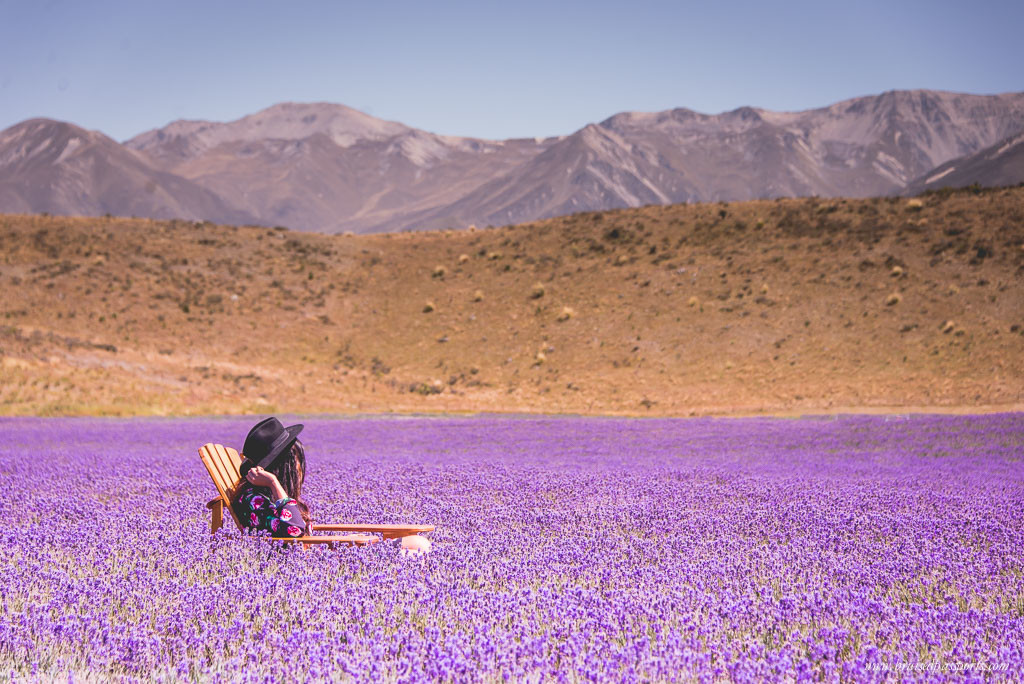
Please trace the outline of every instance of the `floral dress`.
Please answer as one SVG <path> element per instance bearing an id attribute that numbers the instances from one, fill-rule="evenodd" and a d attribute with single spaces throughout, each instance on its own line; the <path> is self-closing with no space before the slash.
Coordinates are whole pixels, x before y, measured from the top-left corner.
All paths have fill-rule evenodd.
<path id="1" fill-rule="evenodd" d="M 234 507 L 240 522 L 251 529 L 269 531 L 275 537 L 298 537 L 305 534 L 305 523 L 296 499 L 286 498 L 274 502 L 263 490 L 250 486 L 242 487 Z"/>

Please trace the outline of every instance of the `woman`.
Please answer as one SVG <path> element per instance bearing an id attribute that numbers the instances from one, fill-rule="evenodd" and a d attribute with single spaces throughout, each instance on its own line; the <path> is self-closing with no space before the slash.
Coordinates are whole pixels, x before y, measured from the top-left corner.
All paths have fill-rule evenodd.
<path id="1" fill-rule="evenodd" d="M 309 527 L 310 518 L 308 507 L 300 501 L 305 465 L 304 449 L 297 437 L 303 428 L 301 424 L 286 428 L 275 418 L 267 418 L 252 428 L 247 435 L 242 452 L 244 458 L 239 468 L 243 481 L 233 504 L 237 518 L 249 528 L 268 531 L 275 537 L 302 537 Z"/>
<path id="2" fill-rule="evenodd" d="M 275 537 L 299 537 L 312 530 L 309 508 L 300 499 L 306 466 L 304 447 L 297 437 L 304 427 L 300 424 L 285 428 L 277 418 L 271 417 L 262 421 L 252 428 L 246 438 L 242 452 L 244 459 L 238 468 L 244 480 L 233 505 L 238 520 L 252 529 L 268 531 Z M 430 550 L 430 541 L 418 535 L 411 535 L 400 539 L 400 548 L 407 552 L 426 552 Z"/>

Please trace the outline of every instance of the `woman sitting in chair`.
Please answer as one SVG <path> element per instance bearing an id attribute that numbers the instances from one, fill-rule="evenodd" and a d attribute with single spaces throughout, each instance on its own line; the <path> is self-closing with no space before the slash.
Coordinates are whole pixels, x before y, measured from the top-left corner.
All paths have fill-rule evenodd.
<path id="1" fill-rule="evenodd" d="M 305 455 L 303 446 L 297 437 L 303 428 L 301 424 L 286 428 L 274 417 L 262 421 L 249 431 L 243 447 L 243 460 L 238 471 L 244 480 L 233 503 L 237 519 L 250 528 L 268 531 L 275 537 L 298 537 L 304 535 L 310 522 L 309 508 L 300 500 L 305 468 Z"/>
<path id="2" fill-rule="evenodd" d="M 300 499 L 306 466 L 304 447 L 297 437 L 304 427 L 300 424 L 285 428 L 277 418 L 271 417 L 260 422 L 249 431 L 242 450 L 243 458 L 239 471 L 243 481 L 233 503 L 237 519 L 250 528 L 268 531 L 275 537 L 299 537 L 312 530 L 309 508 Z M 418 534 L 400 538 L 400 549 L 412 552 L 426 552 L 430 550 L 430 541 Z"/>

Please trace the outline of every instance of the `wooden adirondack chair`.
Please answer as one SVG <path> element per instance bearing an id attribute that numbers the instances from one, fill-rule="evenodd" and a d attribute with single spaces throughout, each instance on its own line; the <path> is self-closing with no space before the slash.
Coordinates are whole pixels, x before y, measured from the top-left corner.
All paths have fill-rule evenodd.
<path id="1" fill-rule="evenodd" d="M 211 510 L 211 533 L 215 532 L 222 526 L 225 508 L 240 531 L 245 528 L 236 517 L 231 504 L 241 482 L 239 467 L 242 459 L 235 449 L 218 444 L 208 443 L 199 449 L 200 456 L 217 488 L 219 496 L 207 503 L 207 508 Z M 293 538 L 272 538 L 283 542 L 298 542 L 305 546 L 312 544 L 364 545 L 384 539 L 394 539 L 434 530 L 434 525 L 352 524 L 313 524 L 310 532 L 350 532 L 343 535 L 309 535 Z"/>

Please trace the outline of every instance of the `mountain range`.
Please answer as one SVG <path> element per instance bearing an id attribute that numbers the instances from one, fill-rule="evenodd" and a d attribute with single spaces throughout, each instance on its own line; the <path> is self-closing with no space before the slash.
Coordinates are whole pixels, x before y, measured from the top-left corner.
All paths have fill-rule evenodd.
<path id="1" fill-rule="evenodd" d="M 949 184 L 991 183 L 1008 184 L 1024 181 L 1022 134 L 1024 130 L 1024 93 L 979 95 L 917 90 L 884 92 L 802 112 L 778 112 L 748 107 L 712 116 L 681 108 L 655 113 L 621 113 L 565 136 L 497 141 L 440 135 L 382 120 L 336 103 L 279 104 L 233 122 L 178 121 L 119 143 L 101 133 L 46 119 L 31 119 L 0 132 L 0 212 L 87 215 L 112 214 L 282 226 L 320 232 L 374 232 L 510 224 L 584 211 L 658 204 L 804 196 L 861 197 L 904 193 Z"/>

